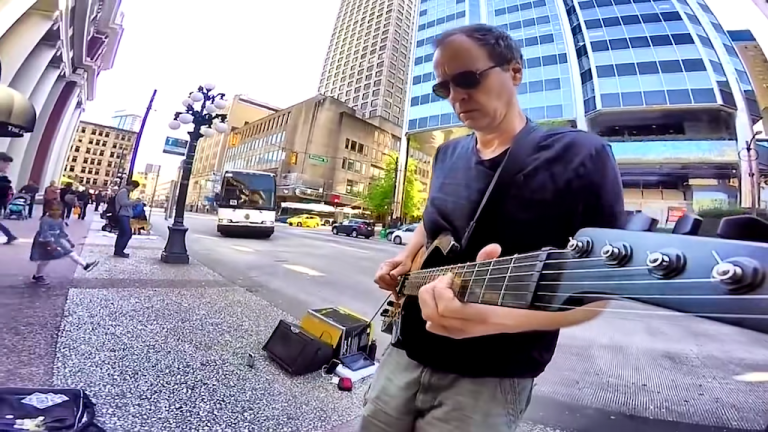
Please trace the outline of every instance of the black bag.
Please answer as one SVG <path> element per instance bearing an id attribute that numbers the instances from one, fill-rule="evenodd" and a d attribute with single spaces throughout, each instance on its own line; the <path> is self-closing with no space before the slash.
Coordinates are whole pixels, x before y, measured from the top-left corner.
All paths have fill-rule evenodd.
<path id="1" fill-rule="evenodd" d="M 21 430 L 44 430 L 48 432 L 105 432 L 102 428 L 94 423 L 95 413 L 95 406 L 88 396 L 84 391 L 76 389 L 23 388 L 1 387 L 0 392 L 0 432 L 17 432 Z M 26 424 L 38 426 L 37 429 L 22 426 Z"/>

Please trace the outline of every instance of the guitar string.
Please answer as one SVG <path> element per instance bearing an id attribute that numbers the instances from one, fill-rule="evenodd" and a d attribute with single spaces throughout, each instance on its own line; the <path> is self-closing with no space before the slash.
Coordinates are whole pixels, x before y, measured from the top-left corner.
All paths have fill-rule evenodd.
<path id="1" fill-rule="evenodd" d="M 601 257 L 595 257 L 591 258 L 579 258 L 560 260 L 549 260 L 519 263 L 493 267 L 493 270 L 509 269 L 515 267 L 529 266 L 536 265 L 540 263 L 546 264 L 565 263 L 582 263 L 598 261 L 606 261 Z M 440 273 L 458 266 L 451 266 L 419 271 L 411 273 L 405 276 L 407 283 L 417 283 L 430 278 L 437 278 L 448 273 Z M 629 269 L 648 268 L 646 267 L 615 267 L 617 268 L 595 269 L 581 269 L 559 270 L 544 270 L 535 273 L 554 273 L 583 272 L 624 269 Z M 495 277 L 514 276 L 522 274 L 533 274 L 533 272 L 524 273 L 520 272 L 511 272 L 490 276 L 485 276 L 476 279 L 491 277 Z M 449 273 L 463 273 L 490 270 L 491 266 L 486 268 L 481 268 L 450 271 Z M 461 266 L 470 266 L 477 263 L 461 264 Z"/>
<path id="2" fill-rule="evenodd" d="M 738 318 L 761 319 L 766 319 L 767 317 L 763 315 L 739 314 L 698 313 L 680 312 L 670 310 L 670 311 L 638 310 L 627 309 L 599 308 L 583 306 L 571 306 L 563 305 L 562 308 L 572 309 L 591 310 L 609 312 L 634 313 L 639 314 L 677 316 L 688 315 L 693 315 L 698 317 L 715 318 Z M 536 303 L 535 306 L 547 306 L 549 305 Z"/>
<path id="3" fill-rule="evenodd" d="M 490 263 L 499 260 L 510 260 L 513 262 L 521 258 L 531 257 L 536 255 L 540 255 L 544 253 L 550 254 L 551 253 L 570 253 L 570 251 L 561 249 L 555 249 L 555 250 L 531 252 L 530 253 L 518 254 L 511 256 L 491 259 L 469 263 L 438 267 L 430 269 L 419 270 L 409 273 L 409 275 L 417 277 L 424 273 L 443 271 L 450 269 L 464 267 L 467 271 L 469 266 L 478 266 L 484 263 Z M 537 264 L 539 261 L 527 263 L 520 263 L 523 264 Z M 503 268 L 507 266 L 495 267 L 498 268 Z M 590 258 L 584 258 L 584 260 L 589 260 Z M 591 258 L 593 259 L 603 259 L 601 258 Z"/>
<path id="4" fill-rule="evenodd" d="M 500 297 L 496 305 L 501 306 L 505 303 L 515 303 L 527 306 L 528 302 L 505 299 L 506 295 L 532 295 L 531 292 L 500 290 L 502 291 L 489 291 L 487 286 L 530 285 L 534 282 L 519 281 L 515 282 L 488 282 L 488 279 L 494 278 L 507 277 L 512 275 L 502 274 L 498 275 L 490 275 L 477 279 L 483 281 L 483 291 L 478 297 L 478 302 L 485 297 Z M 678 283 L 700 283 L 719 284 L 716 280 L 710 278 L 706 279 L 671 279 L 667 280 L 653 279 L 638 281 L 562 281 L 557 282 L 539 281 L 538 283 L 544 285 L 580 284 L 609 284 Z M 768 295 L 742 295 L 738 296 L 728 295 L 645 295 L 628 295 L 633 298 L 691 298 L 704 299 L 709 298 L 724 299 L 728 298 L 735 299 L 761 299 L 768 298 Z M 544 292 L 536 292 L 537 295 L 585 297 L 599 297 L 606 300 L 623 300 L 626 296 L 607 294 L 550 293 Z M 542 271 L 550 274 L 595 271 L 607 272 L 608 271 L 646 270 L 650 267 L 627 267 L 592 269 L 562 270 Z M 469 285 L 465 294 L 465 302 L 471 293 L 473 297 L 478 293 L 473 293 Z M 567 307 L 561 304 L 535 303 L 539 306 L 550 306 Z M 460 282 L 467 281 L 474 282 L 474 277 L 460 278 Z M 731 317 L 749 317 L 749 315 L 727 314 Z M 515 276 L 524 275 L 532 275 L 536 272 L 514 274 Z M 699 316 L 705 315 L 683 312 L 674 312 Z M 768 316 L 758 316 L 754 317 L 768 318 Z M 522 263 L 522 265 L 530 263 Z"/>

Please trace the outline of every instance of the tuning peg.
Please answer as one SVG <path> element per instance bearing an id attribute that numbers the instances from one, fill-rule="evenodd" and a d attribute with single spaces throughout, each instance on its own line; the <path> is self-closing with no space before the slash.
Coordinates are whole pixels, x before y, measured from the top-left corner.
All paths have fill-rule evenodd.
<path id="1" fill-rule="evenodd" d="M 696 236 L 699 232 L 703 222 L 702 218 L 690 212 L 687 212 L 677 220 L 673 228 L 672 233 L 680 235 L 687 235 Z"/>
<path id="2" fill-rule="evenodd" d="M 655 230 L 658 225 L 659 221 L 641 212 L 639 212 L 630 216 L 625 226 L 625 230 L 630 231 L 651 232 Z"/>
<path id="3" fill-rule="evenodd" d="M 768 222 L 751 215 L 741 215 L 722 218 L 716 235 L 720 238 L 735 240 L 759 242 L 764 243 L 768 243 Z"/>
<path id="4" fill-rule="evenodd" d="M 396 302 L 392 300 L 391 300 L 387 302 L 386 306 L 389 307 L 394 307 Z"/>
<path id="5" fill-rule="evenodd" d="M 388 317 L 390 315 L 391 311 L 390 309 L 382 309 L 382 310 L 379 315 L 379 316 L 384 317 Z"/>

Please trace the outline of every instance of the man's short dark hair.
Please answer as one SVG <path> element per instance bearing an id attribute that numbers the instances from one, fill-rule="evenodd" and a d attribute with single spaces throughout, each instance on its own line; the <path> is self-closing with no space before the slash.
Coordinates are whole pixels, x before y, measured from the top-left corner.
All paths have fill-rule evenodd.
<path id="1" fill-rule="evenodd" d="M 136 180 L 131 180 L 128 182 L 128 186 L 129 185 L 135 189 L 140 187 L 140 183 Z"/>
<path id="2" fill-rule="evenodd" d="M 13 159 L 8 153 L 4 152 L 0 152 L 0 162 L 4 162 L 11 163 L 13 162 Z"/>
<path id="3" fill-rule="evenodd" d="M 433 44 L 436 50 L 440 48 L 447 40 L 455 36 L 462 35 L 473 41 L 483 48 L 492 62 L 497 66 L 508 66 L 514 63 L 518 63 L 523 64 L 523 57 L 520 45 L 506 32 L 493 26 L 482 24 L 475 24 L 454 28 L 446 31 L 436 38 Z"/>

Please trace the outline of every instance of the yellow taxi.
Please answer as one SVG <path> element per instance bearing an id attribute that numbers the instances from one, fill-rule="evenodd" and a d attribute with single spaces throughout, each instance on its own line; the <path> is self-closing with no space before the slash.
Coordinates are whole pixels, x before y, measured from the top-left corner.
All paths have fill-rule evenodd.
<path id="1" fill-rule="evenodd" d="M 306 215 L 300 215 L 290 218 L 285 222 L 290 226 L 313 228 L 321 227 L 322 223 L 321 219 L 317 216 L 304 214 Z"/>

